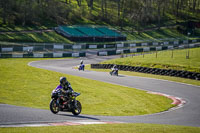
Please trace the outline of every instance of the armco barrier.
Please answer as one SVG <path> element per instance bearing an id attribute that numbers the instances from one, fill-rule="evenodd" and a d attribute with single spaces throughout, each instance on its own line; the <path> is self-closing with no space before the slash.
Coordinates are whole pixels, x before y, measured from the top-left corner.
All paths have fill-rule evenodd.
<path id="1" fill-rule="evenodd" d="M 12 54 L 1 54 L 1 58 L 12 58 Z"/>
<path id="2" fill-rule="evenodd" d="M 23 54 L 23 58 L 33 58 L 33 54 Z"/>
<path id="3" fill-rule="evenodd" d="M 19 54 L 12 53 L 14 54 L 8 54 L 0 53 L 0 58 L 54 58 L 69 57 L 85 57 L 86 55 L 86 53 L 84 52 L 77 52 L 75 53 L 39 53 L 27 54 L 23 54 L 17 53 Z"/>
<path id="4" fill-rule="evenodd" d="M 119 70 L 128 71 L 138 72 L 145 73 L 153 74 L 158 75 L 172 76 L 191 79 L 197 80 L 200 80 L 200 73 L 186 71 L 180 70 L 165 69 L 153 68 L 144 67 L 132 66 L 121 65 L 117 65 L 117 67 Z M 91 68 L 96 69 L 110 69 L 112 68 L 114 64 L 91 64 Z"/>
<path id="5" fill-rule="evenodd" d="M 30 49 L 36 52 L 37 51 L 56 50 L 71 50 L 90 49 L 115 49 L 113 48 L 120 49 L 124 48 L 127 49 L 127 48 L 131 49 L 135 47 L 149 47 L 156 46 L 159 48 L 163 46 L 163 45 L 167 46 L 172 45 L 177 46 L 177 47 L 183 44 L 186 45 L 188 45 L 188 43 L 195 43 L 200 42 L 200 39 L 186 40 L 180 40 L 176 39 L 178 40 L 169 41 L 151 42 L 134 43 L 126 42 L 117 42 L 113 44 L 73 44 L 57 43 L 53 44 L 49 43 L 9 43 L 5 45 L 1 45 L 0 43 L 0 52 L 17 52 L 30 50 Z M 140 51 L 140 49 L 137 50 Z M 165 49 L 164 47 L 163 49 Z"/>
<path id="6" fill-rule="evenodd" d="M 186 44 L 175 46 L 176 45 L 160 46 L 154 46 L 148 47 L 138 48 L 124 49 L 110 50 L 104 51 L 100 51 L 96 54 L 99 56 L 105 56 L 112 55 L 123 54 L 132 53 L 141 52 L 156 51 L 166 50 L 178 48 L 180 49 L 184 48 L 188 48 L 189 46 L 189 48 L 200 47 L 200 43 L 195 43 L 197 44 Z"/>
<path id="7" fill-rule="evenodd" d="M 63 53 L 63 57 L 72 57 L 72 53 Z"/>

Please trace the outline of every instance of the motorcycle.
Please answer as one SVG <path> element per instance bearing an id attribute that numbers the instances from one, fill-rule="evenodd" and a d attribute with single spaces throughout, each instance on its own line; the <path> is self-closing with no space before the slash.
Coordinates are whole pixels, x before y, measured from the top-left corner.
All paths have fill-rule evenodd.
<path id="1" fill-rule="evenodd" d="M 81 64 L 78 68 L 79 72 L 81 70 L 85 71 L 84 70 L 85 65 L 83 64 Z"/>
<path id="2" fill-rule="evenodd" d="M 114 70 L 113 69 L 110 73 L 111 77 L 113 75 L 118 76 L 118 69 Z"/>
<path id="3" fill-rule="evenodd" d="M 50 103 L 50 109 L 52 113 L 56 114 L 60 111 L 67 112 L 72 112 L 73 115 L 79 115 L 81 112 L 82 108 L 81 103 L 77 100 L 76 99 L 80 94 L 81 93 L 74 92 L 70 92 L 68 96 L 63 95 L 61 90 L 53 90 L 51 96 L 52 99 Z"/>

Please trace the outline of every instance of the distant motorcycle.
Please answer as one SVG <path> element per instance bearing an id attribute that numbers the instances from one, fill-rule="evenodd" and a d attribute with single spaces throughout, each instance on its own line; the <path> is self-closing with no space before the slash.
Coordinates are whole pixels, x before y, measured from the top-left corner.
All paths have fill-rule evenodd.
<path id="1" fill-rule="evenodd" d="M 84 69 L 85 65 L 83 64 L 81 64 L 78 68 L 79 72 L 80 70 L 84 71 Z"/>
<path id="2" fill-rule="evenodd" d="M 74 92 L 70 92 L 68 96 L 63 95 L 61 90 L 53 90 L 51 96 L 52 99 L 50 103 L 50 109 L 52 113 L 56 114 L 60 111 L 67 112 L 72 112 L 73 115 L 79 115 L 81 112 L 82 108 L 81 104 L 77 99 L 76 101 L 76 97 L 80 95 L 80 93 Z"/>
<path id="3" fill-rule="evenodd" d="M 110 73 L 110 75 L 111 75 L 114 76 L 112 75 L 118 76 L 118 69 L 114 70 L 113 69 Z"/>

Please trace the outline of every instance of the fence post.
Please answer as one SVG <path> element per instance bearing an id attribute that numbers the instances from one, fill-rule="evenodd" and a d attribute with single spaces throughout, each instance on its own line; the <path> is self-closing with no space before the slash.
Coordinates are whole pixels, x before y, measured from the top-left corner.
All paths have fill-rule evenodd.
<path id="1" fill-rule="evenodd" d="M 172 53 L 171 58 L 173 58 L 173 50 L 172 48 Z"/>
<path id="2" fill-rule="evenodd" d="M 157 49 L 156 51 L 156 59 L 157 57 Z"/>

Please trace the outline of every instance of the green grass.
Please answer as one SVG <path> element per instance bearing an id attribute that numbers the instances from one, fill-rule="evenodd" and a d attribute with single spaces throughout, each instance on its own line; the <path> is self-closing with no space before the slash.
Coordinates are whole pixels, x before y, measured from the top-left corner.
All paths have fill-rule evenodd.
<path id="1" fill-rule="evenodd" d="M 50 43 L 56 42 L 54 43 L 72 43 L 71 41 L 65 38 L 53 31 L 52 32 L 48 32 L 36 33 L 12 33 L 0 34 L 0 41 L 17 42 L 34 42 L 41 43 L 45 42 Z"/>
<path id="2" fill-rule="evenodd" d="M 127 36 L 127 40 L 136 41 L 134 42 L 140 41 L 138 42 L 144 41 L 142 42 L 147 41 L 159 41 L 159 39 L 163 39 L 171 41 L 168 39 L 185 39 L 189 38 L 188 36 L 180 33 L 175 29 L 177 28 L 163 28 L 156 30 L 152 30 L 140 32 L 140 34 L 139 34 L 136 32 L 132 32 L 132 33 L 129 31 L 133 30 L 129 28 L 131 27 L 127 27 L 125 31 L 123 31 L 121 32 Z M 190 38 L 195 38 L 195 36 L 199 36 L 200 34 L 198 29 L 196 29 L 195 32 L 196 35 L 194 36 L 190 36 Z M 127 32 L 128 31 L 130 32 Z"/>
<path id="3" fill-rule="evenodd" d="M 15 25 L 16 26 L 12 25 L 13 26 L 5 25 L 1 25 L 0 27 L 0 31 L 6 31 L 4 32 L 15 31 L 24 31 L 28 30 L 26 31 L 33 30 L 39 30 L 50 29 L 51 27 L 43 26 L 21 26 L 17 25 L 19 26 Z M 55 26 L 57 25 L 52 25 L 52 28 L 54 26 Z"/>
<path id="4" fill-rule="evenodd" d="M 153 30 L 141 32 L 139 35 L 137 32 L 129 33 L 124 32 L 126 35 L 127 33 L 127 39 L 130 40 L 155 40 L 160 39 L 175 38 L 187 38 L 187 36 L 179 33 L 176 29 L 172 28 L 165 28 L 158 30 Z"/>
<path id="5" fill-rule="evenodd" d="M 34 132 L 51 133 L 59 132 L 60 133 L 72 132 L 83 133 L 198 133 L 200 132 L 200 128 L 198 127 L 179 126 L 169 125 L 148 124 L 108 124 L 106 125 L 100 124 L 98 125 L 90 125 L 70 126 L 66 126 L 46 127 L 26 127 L 20 128 L 0 128 L 0 132 L 3 133 L 8 133 L 6 132 L 13 133 L 30 133 Z"/>
<path id="6" fill-rule="evenodd" d="M 72 89 L 83 94 L 79 97 L 83 107 L 83 114 L 104 115 L 137 115 L 150 114 L 163 111 L 168 109 L 174 106 L 171 104 L 172 100 L 161 96 L 149 94 L 144 91 L 139 90 L 132 88 L 125 87 L 102 82 L 73 76 L 51 71 L 36 68 L 28 66 L 27 63 L 38 59 L 0 59 L 0 103 L 10 104 L 14 105 L 31 107 L 36 108 L 49 109 L 50 95 L 52 90 L 58 85 L 59 81 L 59 77 L 66 76 L 72 85 Z"/>
<path id="7" fill-rule="evenodd" d="M 177 50 L 173 50 L 173 59 L 172 56 L 172 50 L 164 51 L 157 52 L 157 59 L 156 56 L 156 52 L 152 54 L 148 54 L 143 56 L 137 56 L 122 58 L 110 60 L 102 62 L 102 64 L 115 64 L 122 65 L 139 66 L 155 68 L 170 69 L 183 70 L 196 72 L 200 72 L 200 48 L 191 48 L 193 49 L 189 49 L 189 59 L 186 59 L 186 54 L 188 50 L 188 49 Z"/>

